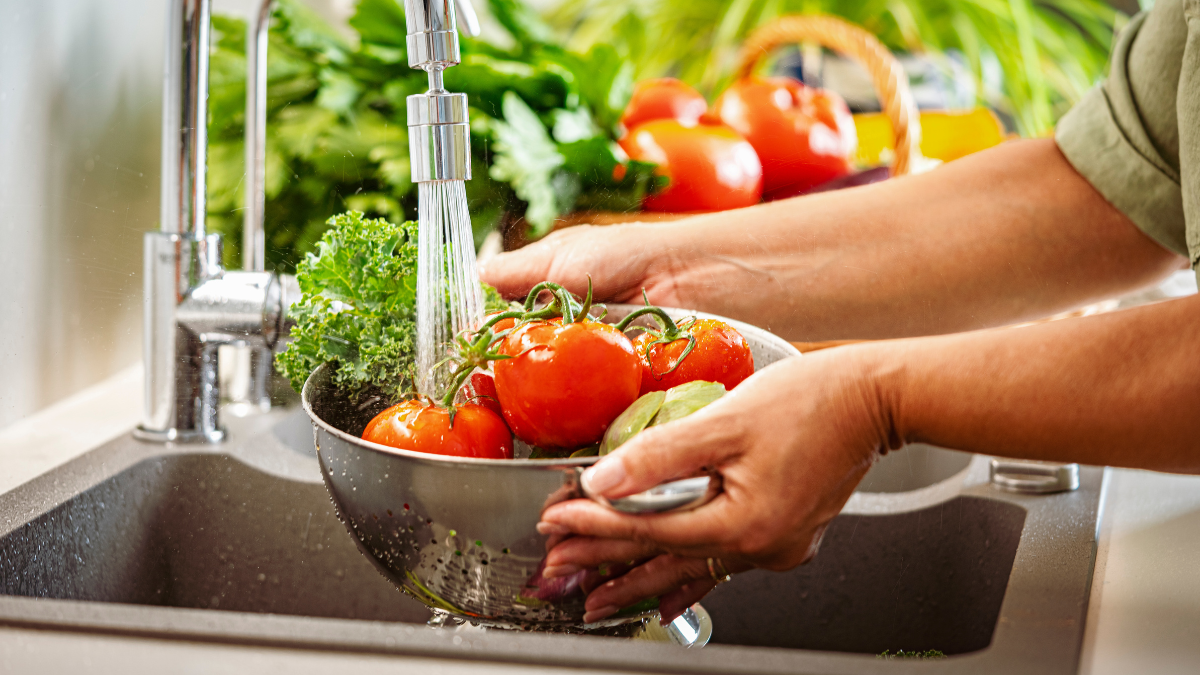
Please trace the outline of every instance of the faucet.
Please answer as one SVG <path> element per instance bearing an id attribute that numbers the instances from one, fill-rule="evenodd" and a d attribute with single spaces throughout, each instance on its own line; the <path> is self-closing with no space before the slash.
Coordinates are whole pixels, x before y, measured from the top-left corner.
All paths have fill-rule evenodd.
<path id="1" fill-rule="evenodd" d="M 222 264 L 220 235 L 206 233 L 205 218 L 208 77 L 211 0 L 171 0 L 164 74 L 161 199 L 161 230 L 144 234 L 144 405 L 142 421 L 133 434 L 140 439 L 163 442 L 220 442 L 226 436 L 219 419 L 218 346 L 229 344 L 271 349 L 285 332 L 287 306 L 296 299 L 294 280 L 258 269 L 227 272 Z"/>
<path id="2" fill-rule="evenodd" d="M 211 0 L 171 0 L 164 74 L 160 231 L 144 235 L 144 405 L 142 421 L 133 433 L 139 439 L 162 442 L 221 442 L 226 435 L 219 418 L 218 348 L 223 345 L 251 346 L 250 403 L 262 410 L 269 409 L 266 385 L 273 366 L 273 349 L 287 329 L 287 308 L 300 296 L 294 277 L 266 272 L 264 262 L 264 211 L 267 35 L 273 0 L 261 0 L 250 24 L 247 47 L 246 156 L 247 182 L 243 240 L 243 271 L 224 270 L 220 234 L 207 234 L 205 223 L 208 77 Z M 429 72 L 430 92 L 408 97 L 410 148 L 415 182 L 470 178 L 469 130 L 465 95 L 444 92 L 440 71 L 460 62 L 455 6 L 473 37 L 481 32 L 477 16 L 468 0 L 405 0 L 409 65 Z"/>

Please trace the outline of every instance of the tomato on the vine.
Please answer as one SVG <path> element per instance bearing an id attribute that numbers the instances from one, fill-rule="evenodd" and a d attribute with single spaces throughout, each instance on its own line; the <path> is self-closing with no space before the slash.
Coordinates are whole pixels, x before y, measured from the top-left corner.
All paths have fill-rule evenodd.
<path id="1" fill-rule="evenodd" d="M 643 364 L 643 374 L 640 394 L 665 390 L 692 381 L 718 382 L 730 390 L 754 373 L 753 357 L 745 338 L 727 323 L 711 319 L 698 319 L 691 322 L 679 322 L 679 329 L 696 337 L 694 347 L 680 360 L 689 343 L 688 338 L 682 337 L 663 344 L 653 344 L 660 337 L 654 333 L 644 332 L 634 339 L 634 347 Z"/>
<path id="2" fill-rule="evenodd" d="M 484 406 L 470 403 L 456 407 L 452 425 L 450 421 L 450 409 L 416 400 L 408 400 L 390 407 L 373 418 L 361 435 L 364 440 L 401 449 L 457 457 L 500 459 L 511 459 L 513 455 L 512 435 L 502 418 Z"/>
<path id="3" fill-rule="evenodd" d="M 762 200 L 762 166 L 754 149 L 746 139 L 727 126 L 704 124 L 688 127 L 676 120 L 662 119 L 648 122 L 634 128 L 620 141 L 620 145 L 632 159 L 655 163 L 659 174 L 668 177 L 669 185 L 660 192 L 646 196 L 643 205 L 646 210 L 670 212 L 717 211 L 750 206 Z"/>
<path id="4" fill-rule="evenodd" d="M 705 98 L 691 86 L 675 78 L 644 79 L 636 84 L 621 119 L 622 123 L 628 131 L 645 122 L 658 119 L 674 119 L 687 126 L 694 126 L 708 108 Z"/>
<path id="5" fill-rule="evenodd" d="M 504 416 L 500 405 L 494 379 L 491 375 L 481 372 L 477 372 L 472 374 L 468 381 L 470 389 L 473 395 L 470 402 L 484 407 L 492 411 L 498 416 Z"/>
<path id="6" fill-rule="evenodd" d="M 768 199 L 780 191 L 795 194 L 850 173 L 857 144 L 857 134 L 853 118 L 844 100 L 834 92 L 807 86 L 789 77 L 751 78 L 738 80 L 719 96 L 707 117 L 719 120 L 744 136 L 757 152 L 762 164 L 763 190 Z"/>
<path id="7" fill-rule="evenodd" d="M 504 416 L 516 436 L 532 445 L 544 448 L 575 448 L 599 442 L 610 423 L 638 397 L 641 383 L 642 366 L 629 339 L 613 326 L 586 319 L 581 321 L 535 321 L 519 326 L 500 343 L 498 352 L 511 358 L 494 361 L 495 383 Z"/>

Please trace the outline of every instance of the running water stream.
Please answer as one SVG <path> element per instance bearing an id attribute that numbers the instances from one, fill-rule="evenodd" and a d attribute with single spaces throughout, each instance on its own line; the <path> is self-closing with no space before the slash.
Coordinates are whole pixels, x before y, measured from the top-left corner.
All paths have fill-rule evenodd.
<path id="1" fill-rule="evenodd" d="M 451 384 L 452 366 L 436 366 L 448 356 L 454 335 L 475 327 L 483 321 L 484 301 L 477 269 L 471 225 L 463 180 L 444 180 L 418 183 L 419 195 L 418 220 L 419 225 L 417 299 L 417 386 L 420 393 L 437 399 L 444 395 Z"/>

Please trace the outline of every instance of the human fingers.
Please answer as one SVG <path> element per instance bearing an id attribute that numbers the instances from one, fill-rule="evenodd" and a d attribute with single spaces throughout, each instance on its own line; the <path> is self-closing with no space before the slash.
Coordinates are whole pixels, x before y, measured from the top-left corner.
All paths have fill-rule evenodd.
<path id="1" fill-rule="evenodd" d="M 542 533 L 572 533 L 586 537 L 646 542 L 657 546 L 657 550 L 666 550 L 688 555 L 721 551 L 720 544 L 735 529 L 728 498 L 721 494 L 710 503 L 691 511 L 660 514 L 626 514 L 590 500 L 580 499 L 559 503 L 544 511 L 537 530 Z M 576 562 L 568 559 L 573 553 L 563 553 L 563 562 Z"/>
<path id="2" fill-rule="evenodd" d="M 684 585 L 711 578 L 705 559 L 685 558 L 664 554 L 652 559 L 617 578 L 606 582 L 592 591 L 585 602 L 585 622 L 592 623 L 608 617 L 623 608 L 677 589 Z"/>
<path id="3" fill-rule="evenodd" d="M 701 469 L 718 467 L 740 452 L 742 438 L 737 427 L 713 423 L 730 404 L 729 399 L 736 395 L 731 393 L 688 417 L 664 425 L 643 430 L 614 452 L 602 458 L 582 474 L 581 480 L 591 491 L 610 499 L 622 497 L 649 489 L 674 479 L 697 474 Z"/>
<path id="4" fill-rule="evenodd" d="M 593 537 L 573 537 L 562 542 L 552 549 L 546 560 L 543 576 L 550 578 L 572 575 L 584 569 L 595 568 L 607 563 L 630 562 L 663 553 L 656 545 L 649 542 L 637 542 L 630 540 L 597 538 Z"/>
<path id="5" fill-rule="evenodd" d="M 592 278 L 594 298 L 598 301 L 622 301 L 638 295 L 646 280 L 648 267 L 656 258 L 654 252 L 658 247 L 651 241 L 654 233 L 636 226 L 617 226 L 600 228 L 578 226 L 556 232 L 537 242 L 518 250 L 497 255 L 479 266 L 481 279 L 497 288 L 503 296 L 513 298 L 522 296 L 533 286 L 543 281 L 559 283 L 572 292 L 581 295 L 587 291 L 588 276 Z"/>
<path id="6" fill-rule="evenodd" d="M 683 614 L 685 610 L 700 600 L 717 586 L 721 582 L 715 578 L 710 578 L 684 584 L 677 589 L 660 595 L 659 605 L 660 621 L 662 625 L 666 625 Z M 735 574 L 751 569 L 749 565 L 737 563 L 728 563 L 720 561 L 717 574 L 721 569 L 730 574 Z M 706 567 L 709 565 L 706 559 Z"/>
<path id="7" fill-rule="evenodd" d="M 700 600 L 715 588 L 718 582 L 711 580 L 701 580 L 688 583 L 673 591 L 661 595 L 659 601 L 660 624 L 665 626 L 680 616 L 688 608 Z"/>

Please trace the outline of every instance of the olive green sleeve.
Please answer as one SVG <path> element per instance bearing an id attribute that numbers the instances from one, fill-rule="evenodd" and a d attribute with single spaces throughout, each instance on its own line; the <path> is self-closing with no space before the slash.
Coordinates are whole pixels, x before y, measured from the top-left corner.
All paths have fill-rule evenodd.
<path id="1" fill-rule="evenodd" d="M 1111 203 L 1152 239 L 1177 254 L 1188 255 L 1183 197 L 1180 184 L 1179 127 L 1176 114 L 1176 97 L 1187 30 L 1183 19 L 1182 0 L 1159 0 L 1153 11 L 1136 16 L 1116 40 L 1108 80 L 1088 93 L 1058 124 L 1055 141 L 1070 163 Z"/>
<path id="2" fill-rule="evenodd" d="M 1187 34 L 1181 65 L 1181 75 L 1178 82 L 1178 98 L 1177 102 L 1180 169 L 1181 180 L 1184 187 L 1184 210 L 1187 221 L 1187 240 L 1191 264 L 1200 280 L 1200 0 L 1184 0 L 1184 16 Z"/>

